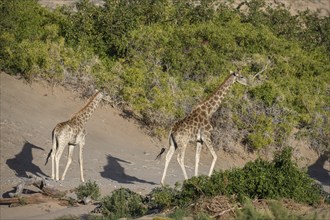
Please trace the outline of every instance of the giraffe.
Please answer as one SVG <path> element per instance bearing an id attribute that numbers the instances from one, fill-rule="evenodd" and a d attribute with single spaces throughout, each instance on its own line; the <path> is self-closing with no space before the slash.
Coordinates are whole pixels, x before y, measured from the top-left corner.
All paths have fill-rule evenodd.
<path id="1" fill-rule="evenodd" d="M 62 176 L 60 180 L 64 180 L 65 176 L 70 165 L 72 161 L 73 148 L 77 145 L 79 146 L 79 156 L 80 174 L 81 182 L 84 182 L 83 169 L 83 148 L 85 144 L 85 140 L 86 132 L 84 126 L 95 110 L 99 103 L 104 97 L 103 93 L 99 91 L 95 91 L 97 92 L 91 97 L 89 101 L 82 109 L 77 112 L 68 120 L 64 122 L 58 123 L 55 127 L 52 132 L 52 148 L 49 153 L 47 157 L 45 165 L 46 165 L 50 156 L 52 160 L 52 179 L 59 180 L 59 162 L 62 154 L 65 147 L 68 146 L 68 160 Z"/>
<path id="2" fill-rule="evenodd" d="M 211 138 L 211 132 L 213 128 L 211 124 L 210 119 L 217 110 L 228 91 L 235 82 L 239 82 L 240 84 L 247 85 L 247 79 L 238 72 L 232 72 L 212 95 L 203 102 L 195 107 L 190 114 L 173 125 L 169 135 L 169 149 L 166 155 L 165 164 L 163 175 L 161 180 L 161 184 L 164 185 L 164 181 L 169 163 L 175 151 L 178 150 L 177 160 L 183 172 L 184 178 L 188 179 L 184 164 L 185 149 L 190 141 L 196 141 L 197 145 L 196 147 L 195 166 L 195 176 L 198 176 L 198 168 L 202 146 L 205 143 L 213 158 L 208 176 L 211 176 L 217 159 L 216 153 L 212 145 Z M 162 147 L 161 151 L 157 157 L 158 158 L 164 153 L 166 149 Z"/>

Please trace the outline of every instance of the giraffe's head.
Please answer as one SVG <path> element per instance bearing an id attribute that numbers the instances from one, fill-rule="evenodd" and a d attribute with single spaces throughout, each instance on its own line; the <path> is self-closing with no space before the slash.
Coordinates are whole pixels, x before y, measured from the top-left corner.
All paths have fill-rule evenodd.
<path id="1" fill-rule="evenodd" d="M 111 103 L 113 102 L 108 94 L 106 87 L 102 87 L 101 86 L 100 91 L 98 91 L 100 94 L 100 99 L 107 102 Z"/>
<path id="2" fill-rule="evenodd" d="M 231 74 L 235 77 L 235 81 L 245 86 L 249 85 L 248 84 L 248 82 L 247 78 L 242 75 L 241 75 L 240 71 L 234 72 L 231 71 Z"/>
<path id="3" fill-rule="evenodd" d="M 95 98 L 96 99 L 99 101 L 101 101 L 103 99 L 104 95 L 104 93 L 103 92 L 96 89 L 95 92 L 95 96 L 94 94 Z"/>

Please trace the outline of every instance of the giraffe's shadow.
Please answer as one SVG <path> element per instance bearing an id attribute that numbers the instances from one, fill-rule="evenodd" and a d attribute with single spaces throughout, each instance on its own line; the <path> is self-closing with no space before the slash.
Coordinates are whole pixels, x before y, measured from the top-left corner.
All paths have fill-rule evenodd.
<path id="1" fill-rule="evenodd" d="M 325 154 L 322 154 L 315 163 L 308 167 L 308 173 L 310 177 L 319 181 L 322 185 L 326 186 L 330 186 L 330 170 L 326 168 L 328 168 L 329 167 L 324 168 L 326 167 L 324 166 L 327 161 L 329 161 L 329 157 Z"/>
<path id="2" fill-rule="evenodd" d="M 44 151 L 44 149 L 33 144 L 27 141 L 25 141 L 21 151 L 17 154 L 16 154 L 14 158 L 8 159 L 7 159 L 6 163 L 10 169 L 12 169 L 17 177 L 28 177 L 28 173 L 31 173 L 37 175 L 41 174 L 45 176 L 48 176 L 41 170 L 39 166 L 35 165 L 33 162 L 33 150 L 40 150 Z"/>
<path id="3" fill-rule="evenodd" d="M 34 145 L 27 141 L 25 141 L 21 151 L 12 158 L 11 159 L 7 159 L 6 163 L 10 169 L 12 169 L 17 177 L 28 177 L 28 173 L 31 173 L 38 176 L 42 175 L 47 176 L 39 167 L 33 163 L 33 150 L 40 150 L 44 151 L 44 149 L 35 145 Z M 4 198 L 9 198 L 9 193 L 12 193 L 16 191 L 14 188 L 13 190 L 3 193 L 2 196 Z M 30 190 L 30 192 L 34 192 L 32 191 Z"/>
<path id="4" fill-rule="evenodd" d="M 130 164 L 130 162 L 114 157 L 108 154 L 107 157 L 107 164 L 108 165 L 104 166 L 104 170 L 100 173 L 102 177 L 116 181 L 119 183 L 128 184 L 133 184 L 136 182 L 149 184 L 154 185 L 156 185 L 156 183 L 137 178 L 138 177 L 131 176 L 126 174 L 125 171 L 124 167 L 122 167 L 120 163 L 123 163 Z"/>

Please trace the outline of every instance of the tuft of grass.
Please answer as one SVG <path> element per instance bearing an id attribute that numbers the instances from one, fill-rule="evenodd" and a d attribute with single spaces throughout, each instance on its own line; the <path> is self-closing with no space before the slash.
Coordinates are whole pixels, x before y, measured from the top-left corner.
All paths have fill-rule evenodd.
<path id="1" fill-rule="evenodd" d="M 194 220 L 211 220 L 212 219 L 207 213 L 203 212 L 199 212 L 194 216 Z"/>
<path id="2" fill-rule="evenodd" d="M 247 220 L 251 219 L 256 220 L 274 220 L 278 219 L 295 220 L 313 220 L 320 219 L 320 217 L 316 214 L 318 213 L 310 213 L 307 215 L 301 215 L 295 214 L 291 212 L 286 208 L 282 206 L 282 204 L 278 201 L 269 201 L 269 202 L 268 206 L 264 207 L 261 209 L 259 209 L 255 207 L 250 199 L 246 199 L 243 204 L 243 206 L 241 210 L 237 209 L 236 212 L 236 216 L 237 214 L 236 220 Z"/>
<path id="3" fill-rule="evenodd" d="M 80 217 L 73 215 L 66 215 L 56 218 L 56 220 L 79 220 L 80 218 Z"/>
<path id="4" fill-rule="evenodd" d="M 174 210 L 174 212 L 168 215 L 168 217 L 171 217 L 169 218 L 177 220 L 181 220 L 185 217 L 189 216 L 189 214 L 187 210 L 186 209 L 178 208 Z"/>

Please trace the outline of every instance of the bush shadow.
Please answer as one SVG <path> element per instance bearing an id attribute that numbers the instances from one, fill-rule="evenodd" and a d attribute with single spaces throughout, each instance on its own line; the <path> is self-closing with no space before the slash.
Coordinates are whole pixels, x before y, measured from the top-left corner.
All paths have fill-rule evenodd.
<path id="1" fill-rule="evenodd" d="M 122 167 L 120 163 L 123 163 L 130 164 L 130 162 L 114 157 L 109 154 L 107 156 L 107 164 L 108 165 L 104 166 L 104 171 L 100 173 L 102 177 L 109 179 L 111 179 L 118 182 L 118 183 L 133 184 L 136 182 L 143 183 L 151 184 L 152 185 L 156 185 L 156 183 L 137 178 L 138 177 L 131 176 L 126 174 L 125 171 L 124 167 Z"/>
<path id="2" fill-rule="evenodd" d="M 310 177 L 318 181 L 323 185 L 328 186 L 330 186 L 330 169 L 328 170 L 324 168 L 325 163 L 329 160 L 329 158 L 326 154 L 322 154 L 315 162 L 315 163 L 308 167 L 308 171 L 307 171 Z"/>

